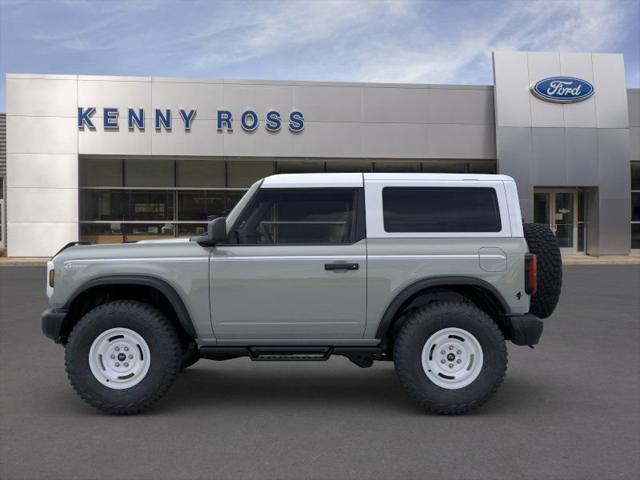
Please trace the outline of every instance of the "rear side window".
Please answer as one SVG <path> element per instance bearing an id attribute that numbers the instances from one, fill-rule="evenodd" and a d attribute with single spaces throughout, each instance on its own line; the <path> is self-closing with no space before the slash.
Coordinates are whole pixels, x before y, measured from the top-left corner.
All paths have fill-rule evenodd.
<path id="1" fill-rule="evenodd" d="M 501 232 L 501 224 L 497 196 L 495 190 L 489 187 L 384 187 L 383 192 L 383 205 L 384 227 L 386 232 Z"/>

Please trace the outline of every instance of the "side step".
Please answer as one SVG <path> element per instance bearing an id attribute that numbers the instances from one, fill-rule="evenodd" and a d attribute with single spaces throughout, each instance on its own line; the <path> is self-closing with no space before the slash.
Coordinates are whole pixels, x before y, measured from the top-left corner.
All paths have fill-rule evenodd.
<path id="1" fill-rule="evenodd" d="M 205 358 L 219 361 L 248 356 L 253 361 L 327 361 L 332 354 L 345 356 L 352 362 L 362 368 L 370 367 L 374 360 L 391 360 L 390 356 L 379 347 L 347 346 L 253 346 L 249 347 L 235 346 L 204 346 L 199 349 L 200 355 Z"/>
<path id="2" fill-rule="evenodd" d="M 326 361 L 331 355 L 332 351 L 332 347 L 252 347 L 248 348 L 251 361 Z"/>

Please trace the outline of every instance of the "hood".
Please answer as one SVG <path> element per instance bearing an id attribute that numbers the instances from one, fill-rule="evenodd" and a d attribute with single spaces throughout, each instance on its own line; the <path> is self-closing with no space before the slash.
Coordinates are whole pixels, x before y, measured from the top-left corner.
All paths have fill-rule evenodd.
<path id="1" fill-rule="evenodd" d="M 170 238 L 172 239 L 150 240 L 145 240 L 127 243 L 99 244 L 83 244 L 75 242 L 66 246 L 56 254 L 52 260 L 56 262 L 64 262 L 70 260 L 93 259 L 124 258 L 147 258 L 170 256 L 181 256 L 185 254 L 192 254 L 197 250 L 202 250 L 203 248 L 195 242 L 191 242 L 188 238 Z"/>

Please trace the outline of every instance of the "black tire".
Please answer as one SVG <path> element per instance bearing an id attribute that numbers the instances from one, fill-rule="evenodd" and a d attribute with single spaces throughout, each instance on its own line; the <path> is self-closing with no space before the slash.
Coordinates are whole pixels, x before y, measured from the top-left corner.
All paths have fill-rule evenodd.
<path id="1" fill-rule="evenodd" d="M 182 357 L 182 351 L 178 335 L 174 327 L 160 311 L 149 305 L 141 302 L 128 300 L 120 300 L 103 304 L 86 313 L 73 328 L 66 345 L 65 358 L 66 371 L 71 384 L 80 397 L 90 405 L 107 413 L 123 415 L 141 413 L 156 403 L 168 390 L 173 384 L 180 369 Z M 142 337 L 148 345 L 150 353 L 149 369 L 140 382 L 128 388 L 118 390 L 104 386 L 92 373 L 89 363 L 89 353 L 94 340 L 104 332 L 113 328 L 124 328 L 132 330 Z"/>
<path id="2" fill-rule="evenodd" d="M 525 238 L 529 247 L 529 251 L 537 256 L 537 268 L 538 288 L 536 293 L 531 297 L 530 312 L 540 318 L 547 318 L 553 313 L 559 301 L 562 284 L 562 260 L 560 250 L 555 236 L 546 224 L 526 223 L 523 225 Z"/>
<path id="3" fill-rule="evenodd" d="M 481 406 L 495 393 L 502 382 L 507 369 L 507 351 L 503 335 L 493 320 L 484 312 L 472 304 L 461 302 L 438 302 L 412 311 L 400 329 L 394 344 L 394 357 L 395 369 L 402 385 L 417 402 L 420 406 L 433 413 L 451 415 L 467 413 Z M 456 389 L 443 388 L 432 381 L 423 368 L 422 359 L 422 349 L 434 333 L 449 327 L 462 329 L 474 336 L 482 348 L 483 360 L 482 366 L 477 377 L 469 384 Z"/>
<path id="4" fill-rule="evenodd" d="M 194 342 L 189 343 L 184 345 L 183 350 L 181 364 L 181 369 L 183 370 L 191 366 L 200 360 L 200 355 L 196 346 Z"/>

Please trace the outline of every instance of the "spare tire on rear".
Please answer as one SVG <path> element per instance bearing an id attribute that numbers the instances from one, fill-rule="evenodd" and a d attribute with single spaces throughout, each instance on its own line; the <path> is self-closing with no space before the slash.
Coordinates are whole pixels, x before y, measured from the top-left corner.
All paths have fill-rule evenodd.
<path id="1" fill-rule="evenodd" d="M 530 223 L 523 224 L 525 238 L 529 247 L 529 251 L 537 256 L 537 292 L 531 297 L 530 312 L 540 318 L 548 318 L 556 308 L 560 296 L 562 283 L 562 261 L 559 247 L 555 236 L 546 224 Z"/>

